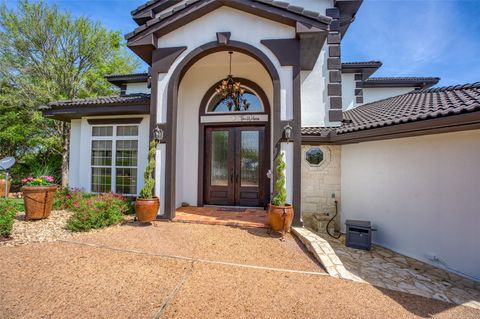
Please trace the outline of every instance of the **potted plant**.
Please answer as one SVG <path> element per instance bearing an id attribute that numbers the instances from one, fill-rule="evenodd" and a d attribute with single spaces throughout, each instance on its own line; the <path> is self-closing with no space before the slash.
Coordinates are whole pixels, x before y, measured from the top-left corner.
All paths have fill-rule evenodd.
<path id="1" fill-rule="evenodd" d="M 5 197 L 6 194 L 9 194 L 10 190 L 11 183 L 11 179 L 9 177 L 8 184 L 7 183 L 7 182 L 5 173 L 0 173 L 0 197 Z"/>
<path id="2" fill-rule="evenodd" d="M 155 184 L 155 182 L 152 176 L 155 165 L 155 161 L 156 141 L 151 141 L 150 146 L 148 157 L 148 163 L 145 171 L 144 178 L 144 185 L 140 192 L 140 196 L 136 199 L 135 206 L 136 217 L 138 221 L 143 222 L 150 222 L 156 219 L 157 214 L 160 207 L 160 199 L 153 195 L 153 191 Z"/>
<path id="3" fill-rule="evenodd" d="M 38 177 L 28 177 L 22 180 L 23 185 L 22 190 L 24 201 L 26 220 L 35 220 L 47 218 L 51 212 L 57 187 L 54 182 L 54 178 L 51 176 L 42 176 Z"/>
<path id="4" fill-rule="evenodd" d="M 286 165 L 284 159 L 284 154 L 280 153 L 277 157 L 276 161 L 277 165 L 276 169 L 277 175 L 277 179 L 275 183 L 275 195 L 272 200 L 272 203 L 269 204 L 267 213 L 268 221 L 271 230 L 282 232 L 282 239 L 283 241 L 285 232 L 290 232 L 290 229 L 294 214 L 293 206 L 286 203 L 287 194 L 286 189 L 285 169 Z"/>

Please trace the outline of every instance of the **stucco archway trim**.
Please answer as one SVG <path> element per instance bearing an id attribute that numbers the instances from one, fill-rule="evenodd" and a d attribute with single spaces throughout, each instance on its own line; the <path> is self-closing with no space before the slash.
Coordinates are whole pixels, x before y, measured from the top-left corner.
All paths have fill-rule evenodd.
<path id="1" fill-rule="evenodd" d="M 272 80 L 273 86 L 273 104 L 271 112 L 273 127 L 273 142 L 279 141 L 282 137 L 282 125 L 280 113 L 280 77 L 276 68 L 271 60 L 259 49 L 246 43 L 235 41 L 231 41 L 226 45 L 222 45 L 215 41 L 203 45 L 193 50 L 185 56 L 172 73 L 168 86 L 167 109 L 165 131 L 166 156 L 165 171 L 165 198 L 163 203 L 165 210 L 164 218 L 171 219 L 175 218 L 176 186 L 176 147 L 178 96 L 178 92 L 181 81 L 188 70 L 199 60 L 204 57 L 213 53 L 225 51 L 236 51 L 247 55 L 255 59 L 265 68 Z M 158 83 L 152 83 L 152 85 L 158 85 Z"/>

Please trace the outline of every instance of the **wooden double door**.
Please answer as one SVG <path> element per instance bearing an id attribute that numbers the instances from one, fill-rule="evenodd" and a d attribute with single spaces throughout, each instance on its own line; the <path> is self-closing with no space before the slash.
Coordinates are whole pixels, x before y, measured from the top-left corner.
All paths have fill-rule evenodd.
<path id="1" fill-rule="evenodd" d="M 265 205 L 266 191 L 267 148 L 265 144 L 265 127 L 242 127 L 206 127 L 205 132 L 204 204 L 213 205 L 240 206 L 262 207 Z"/>

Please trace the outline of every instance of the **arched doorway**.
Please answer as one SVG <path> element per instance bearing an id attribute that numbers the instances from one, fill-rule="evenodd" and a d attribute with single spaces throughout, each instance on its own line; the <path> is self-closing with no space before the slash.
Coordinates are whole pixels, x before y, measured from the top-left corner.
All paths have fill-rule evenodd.
<path id="1" fill-rule="evenodd" d="M 199 205 L 216 205 L 239 206 L 264 207 L 268 204 L 270 191 L 270 182 L 266 177 L 270 166 L 271 154 L 270 150 L 271 108 L 267 96 L 261 87 L 254 82 L 243 78 L 234 78 L 235 82 L 240 83 L 249 106 L 248 110 L 232 112 L 221 97 L 216 93 L 216 88 L 220 85 L 221 81 L 212 86 L 203 97 L 199 112 L 199 172 L 198 187 Z"/>
<path id="2" fill-rule="evenodd" d="M 180 85 L 184 76 L 195 63 L 204 57 L 217 52 L 233 51 L 247 55 L 257 61 L 267 73 L 272 87 L 272 94 L 271 103 L 272 107 L 271 116 L 271 143 L 266 151 L 271 154 L 275 145 L 279 142 L 282 137 L 282 123 L 280 117 L 280 77 L 274 65 L 266 55 L 261 50 L 243 42 L 231 41 L 226 45 L 215 42 L 208 43 L 193 50 L 184 57 L 181 62 L 177 65 L 169 78 L 167 90 L 166 113 L 165 138 L 165 186 L 165 199 L 164 203 L 165 211 L 165 217 L 171 219 L 175 217 L 175 206 L 178 201 L 176 194 L 182 188 L 177 186 L 177 176 L 179 173 L 176 168 L 177 164 L 177 153 L 176 149 L 179 144 L 177 140 L 177 117 Z M 200 195 L 198 198 L 198 204 L 202 205 Z M 274 173 L 272 182 L 276 181 Z"/>

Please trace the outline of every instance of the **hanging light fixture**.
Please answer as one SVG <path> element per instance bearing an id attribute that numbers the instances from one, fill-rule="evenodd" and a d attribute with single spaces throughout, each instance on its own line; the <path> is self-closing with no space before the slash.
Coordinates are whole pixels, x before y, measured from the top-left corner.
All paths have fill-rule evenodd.
<path id="1" fill-rule="evenodd" d="M 223 80 L 220 85 L 216 88 L 216 92 L 223 100 L 227 106 L 230 111 L 248 111 L 250 104 L 244 96 L 245 90 L 241 87 L 241 83 L 234 80 L 232 73 L 232 58 L 233 52 L 229 51 L 230 62 L 229 67 L 229 74 L 227 78 Z"/>

